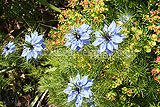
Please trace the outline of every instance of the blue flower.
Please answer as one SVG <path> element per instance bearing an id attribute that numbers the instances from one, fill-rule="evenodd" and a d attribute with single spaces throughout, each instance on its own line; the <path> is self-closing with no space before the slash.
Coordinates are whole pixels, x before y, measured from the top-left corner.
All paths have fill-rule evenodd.
<path id="1" fill-rule="evenodd" d="M 88 76 L 83 76 L 80 80 L 80 77 L 79 72 L 76 77 L 72 79 L 71 77 L 70 79 L 70 83 L 67 84 L 69 85 L 63 92 L 67 94 L 68 94 L 68 99 L 67 103 L 75 99 L 75 103 L 76 107 L 79 107 L 81 104 L 83 100 L 83 97 L 88 98 L 91 96 L 92 96 L 91 89 L 90 91 L 89 87 L 92 86 L 93 82 L 92 83 L 93 79 L 87 80 L 88 78 Z"/>
<path id="2" fill-rule="evenodd" d="M 85 106 L 88 107 L 96 107 L 98 105 L 94 103 L 95 98 L 94 100 L 93 97 L 89 97 L 91 98 L 87 99 L 87 102 L 85 102 Z"/>
<path id="3" fill-rule="evenodd" d="M 41 54 L 41 51 L 45 49 L 46 48 L 44 44 L 43 43 L 44 39 L 43 41 L 43 35 L 38 36 L 38 32 L 36 31 L 33 32 L 35 33 L 31 33 L 31 38 L 29 35 L 25 35 L 25 43 L 23 47 L 24 47 L 24 49 L 21 56 L 24 57 L 26 57 L 27 61 L 33 57 L 35 60 L 37 58 L 38 54 Z"/>
<path id="4" fill-rule="evenodd" d="M 100 52 L 100 53 L 104 51 L 106 51 L 109 55 L 109 57 L 112 53 L 114 48 L 115 49 L 118 50 L 118 43 L 121 43 L 122 42 L 124 37 L 126 37 L 126 35 L 119 33 L 121 31 L 122 27 L 123 26 L 117 26 L 116 28 L 116 24 L 115 21 L 111 21 L 113 22 L 109 25 L 109 27 L 106 25 L 104 25 L 103 31 L 97 31 L 95 32 L 95 36 L 98 37 L 92 44 L 94 46 L 100 45 L 99 48 L 98 52 Z"/>
<path id="5" fill-rule="evenodd" d="M 16 50 L 14 49 L 15 45 L 14 42 L 9 42 L 5 47 L 3 53 L 1 54 L 5 54 L 5 58 L 9 53 L 11 53 Z"/>
<path id="6" fill-rule="evenodd" d="M 116 23 L 122 24 L 126 23 L 129 19 L 129 14 L 126 15 L 126 16 L 122 14 L 122 16 L 118 19 L 121 20 Z"/>
<path id="7" fill-rule="evenodd" d="M 84 24 L 82 25 L 78 28 L 77 29 L 74 25 L 72 28 L 72 32 L 66 35 L 65 36 L 66 39 L 68 39 L 65 45 L 66 46 L 67 46 L 71 45 L 71 49 L 73 50 L 77 49 L 79 52 L 83 46 L 83 44 L 90 44 L 89 38 L 90 38 L 89 34 L 94 30 L 90 30 L 91 27 L 89 25 L 85 24 Z"/>

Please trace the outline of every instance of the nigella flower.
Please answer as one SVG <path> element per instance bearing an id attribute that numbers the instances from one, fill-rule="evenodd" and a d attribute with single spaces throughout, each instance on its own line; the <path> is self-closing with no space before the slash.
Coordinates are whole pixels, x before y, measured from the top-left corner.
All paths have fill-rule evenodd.
<path id="1" fill-rule="evenodd" d="M 126 15 L 126 16 L 122 14 L 122 16 L 118 19 L 121 20 L 116 23 L 122 24 L 126 23 L 129 19 L 129 14 Z"/>
<path id="2" fill-rule="evenodd" d="M 100 45 L 99 48 L 98 52 L 100 52 L 100 53 L 104 51 L 106 51 L 109 55 L 109 57 L 112 53 L 114 48 L 115 49 L 118 50 L 118 43 L 120 43 L 124 40 L 123 39 L 126 35 L 119 33 L 121 31 L 122 27 L 123 26 L 120 26 L 116 27 L 116 25 L 115 21 L 111 21 L 113 22 L 109 25 L 109 27 L 106 25 L 104 25 L 103 31 L 97 31 L 95 32 L 95 36 L 98 37 L 92 44 L 94 46 Z"/>
<path id="3" fill-rule="evenodd" d="M 65 45 L 66 46 L 67 46 L 71 45 L 71 49 L 73 50 L 77 49 L 79 52 L 83 46 L 83 44 L 90 44 L 89 38 L 90 38 L 89 34 L 94 30 L 90 30 L 91 27 L 89 25 L 85 24 L 84 24 L 82 25 L 78 28 L 77 29 L 74 25 L 72 28 L 72 32 L 66 35 L 65 36 L 66 39 L 68 39 Z"/>
<path id="4" fill-rule="evenodd" d="M 77 78 L 70 78 L 70 83 L 67 84 L 69 85 L 63 92 L 67 94 L 68 94 L 68 99 L 67 103 L 75 99 L 75 103 L 76 107 L 79 107 L 81 104 L 83 100 L 83 97 L 88 98 L 91 96 L 92 96 L 91 89 L 90 91 L 89 87 L 92 86 L 93 82 L 92 84 L 93 79 L 87 80 L 88 78 L 88 76 L 83 76 L 80 80 L 80 77 L 79 72 L 76 77 Z"/>
<path id="5" fill-rule="evenodd" d="M 5 47 L 3 53 L 1 54 L 5 54 L 5 58 L 9 53 L 11 53 L 16 50 L 14 49 L 15 45 L 14 42 L 12 42 L 10 41 Z"/>
<path id="6" fill-rule="evenodd" d="M 33 57 L 35 60 L 37 58 L 38 54 L 41 54 L 41 51 L 45 49 L 46 48 L 44 44 L 43 43 L 44 39 L 43 41 L 43 35 L 38 36 L 38 33 L 35 29 L 34 33 L 31 33 L 31 38 L 29 35 L 25 35 L 25 43 L 23 47 L 24 47 L 24 49 L 21 56 L 24 57 L 26 57 L 27 61 Z"/>

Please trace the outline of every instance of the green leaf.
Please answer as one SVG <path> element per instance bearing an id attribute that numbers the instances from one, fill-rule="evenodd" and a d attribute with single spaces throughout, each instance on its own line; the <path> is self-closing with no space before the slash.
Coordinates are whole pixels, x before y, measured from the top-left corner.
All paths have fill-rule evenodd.
<path id="1" fill-rule="evenodd" d="M 0 106 L 2 107 L 6 107 L 6 104 L 5 106 L 1 100 L 0 102 Z"/>
<path id="2" fill-rule="evenodd" d="M 47 70 L 46 69 L 46 74 L 48 72 L 52 72 L 56 70 L 58 68 L 54 67 L 52 68 L 51 68 Z"/>
<path id="3" fill-rule="evenodd" d="M 49 3 L 44 0 L 36 0 L 38 1 L 43 5 L 48 7 L 55 11 L 62 13 L 60 12 L 62 11 L 58 8 Z"/>
<path id="4" fill-rule="evenodd" d="M 34 106 L 38 100 L 41 95 L 42 94 L 38 94 L 29 106 L 30 107 L 34 107 Z"/>

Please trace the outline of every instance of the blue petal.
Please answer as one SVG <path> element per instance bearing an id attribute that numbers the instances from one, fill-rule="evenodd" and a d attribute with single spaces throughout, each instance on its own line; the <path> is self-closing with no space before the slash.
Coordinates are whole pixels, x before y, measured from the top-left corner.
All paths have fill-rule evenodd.
<path id="1" fill-rule="evenodd" d="M 111 51 L 113 51 L 113 46 L 111 41 L 110 40 L 107 44 L 107 48 Z"/>
<path id="2" fill-rule="evenodd" d="M 113 52 L 107 49 L 106 51 L 109 55 L 110 57 L 112 53 Z"/>
<path id="3" fill-rule="evenodd" d="M 70 77 L 69 81 L 72 82 L 74 80 Z"/>
<path id="4" fill-rule="evenodd" d="M 83 86 L 87 83 L 88 75 L 87 76 L 83 76 L 79 81 L 80 86 Z"/>
<path id="5" fill-rule="evenodd" d="M 76 48 L 79 53 L 82 48 L 78 46 L 76 47 L 78 48 Z"/>
<path id="6" fill-rule="evenodd" d="M 75 91 L 70 94 L 68 94 L 68 99 L 67 103 L 71 101 L 76 97 L 77 93 L 77 91 Z"/>
<path id="7" fill-rule="evenodd" d="M 72 34 L 70 33 L 68 35 L 67 33 L 64 37 L 67 39 L 70 39 L 72 36 Z"/>
<path id="8" fill-rule="evenodd" d="M 93 81 L 92 83 L 93 79 L 89 79 L 91 80 L 88 80 L 84 87 L 89 87 L 93 85 Z"/>
<path id="9" fill-rule="evenodd" d="M 32 44 L 33 43 L 35 43 L 38 38 L 38 33 L 35 29 L 34 33 L 31 33 Z"/>
<path id="10" fill-rule="evenodd" d="M 77 46 L 81 48 L 83 47 L 83 41 L 79 40 L 77 42 Z"/>
<path id="11" fill-rule="evenodd" d="M 82 98 L 81 94 L 78 94 L 75 100 L 75 104 L 76 106 L 77 107 L 81 106 L 83 100 L 83 96 Z"/>
<path id="12" fill-rule="evenodd" d="M 80 74 L 78 73 L 76 77 L 76 80 L 79 81 L 80 79 Z"/>
<path id="13" fill-rule="evenodd" d="M 10 46 L 14 45 L 14 42 L 9 41 L 9 44 L 8 42 L 7 47 L 12 47 Z"/>
<path id="14" fill-rule="evenodd" d="M 108 32 L 113 32 L 115 30 L 116 26 L 116 24 L 114 20 L 113 20 L 111 24 L 110 24 L 108 28 Z"/>
<path id="15" fill-rule="evenodd" d="M 118 33 L 122 30 L 122 26 L 118 26 L 117 28 L 116 26 L 116 33 Z"/>
<path id="16" fill-rule="evenodd" d="M 36 30 L 32 33 L 31 34 L 31 38 L 27 35 L 26 34 L 25 40 L 34 45 L 35 44 L 42 44 L 43 40 L 43 35 L 38 36 L 38 32 Z"/>
<path id="17" fill-rule="evenodd" d="M 89 96 L 91 97 L 92 95 L 92 93 L 90 89 L 88 89 Z"/>
<path id="18" fill-rule="evenodd" d="M 82 97 L 89 98 L 90 96 L 89 88 L 85 88 L 83 89 L 82 89 L 80 93 Z"/>
<path id="19" fill-rule="evenodd" d="M 70 40 L 66 40 L 68 41 L 64 44 L 64 46 L 68 46 L 72 44 L 71 43 Z"/>
<path id="20" fill-rule="evenodd" d="M 7 50 L 5 53 L 5 58 L 9 53 Z"/>
<path id="21" fill-rule="evenodd" d="M 63 92 L 67 94 L 71 94 L 70 93 L 72 89 L 73 88 L 69 86 L 69 87 L 66 88 Z"/>
<path id="22" fill-rule="evenodd" d="M 95 34 L 96 37 L 103 37 L 101 35 L 102 31 L 96 31 Z"/>
<path id="23" fill-rule="evenodd" d="M 91 44 L 94 46 L 101 45 L 99 44 L 103 43 L 104 40 L 102 38 L 98 38 Z"/>
<path id="24" fill-rule="evenodd" d="M 42 45 L 35 45 L 37 46 L 32 46 L 34 47 L 34 51 L 42 51 L 44 49 L 40 46 Z"/>
<path id="25" fill-rule="evenodd" d="M 43 49 L 44 50 L 47 48 L 43 43 L 41 46 Z"/>
<path id="26" fill-rule="evenodd" d="M 10 53 L 11 53 L 16 50 L 13 48 L 12 48 Z"/>
<path id="27" fill-rule="evenodd" d="M 112 37 L 112 41 L 116 43 L 121 43 L 123 40 L 123 38 L 117 35 L 115 35 Z"/>
<path id="28" fill-rule="evenodd" d="M 76 41 L 73 41 L 71 45 L 71 49 L 74 50 L 77 48 L 77 44 Z"/>
<path id="29" fill-rule="evenodd" d="M 29 48 L 25 48 L 22 53 L 21 56 L 24 57 L 28 54 L 29 50 Z"/>
<path id="30" fill-rule="evenodd" d="M 122 36 L 123 38 L 127 36 L 128 35 L 121 34 L 121 38 Z"/>
<path id="31" fill-rule="evenodd" d="M 75 85 L 79 86 L 78 80 L 79 81 L 80 80 L 80 76 L 79 73 L 78 73 L 75 78 L 74 80 L 73 78 L 71 83 L 72 83 Z M 73 84 L 71 84 L 71 85 L 72 85 Z"/>
<path id="32" fill-rule="evenodd" d="M 37 37 L 38 35 L 38 33 L 35 29 L 34 33 L 34 37 Z"/>
<path id="33" fill-rule="evenodd" d="M 89 38 L 88 40 L 84 40 L 83 43 L 86 44 L 90 44 Z"/>
<path id="34" fill-rule="evenodd" d="M 14 44 L 9 47 L 12 49 L 16 46 Z"/>
<path id="35" fill-rule="evenodd" d="M 126 37 L 126 35 L 120 33 L 116 33 L 115 36 L 118 36 L 122 38 Z"/>
<path id="36" fill-rule="evenodd" d="M 38 44 L 42 44 L 44 40 L 42 39 L 40 39 L 33 43 L 34 45 Z"/>
<path id="37" fill-rule="evenodd" d="M 43 41 L 43 36 L 45 35 L 39 35 L 41 36 L 36 36 L 38 37 L 34 40 L 34 44 L 42 44 L 44 40 Z"/>
<path id="38" fill-rule="evenodd" d="M 123 22 L 121 21 L 116 22 L 119 24 L 123 24 Z"/>
<path id="39" fill-rule="evenodd" d="M 71 85 L 73 84 L 77 86 L 79 86 L 78 79 L 76 77 L 74 80 L 73 78 Z"/>
<path id="40" fill-rule="evenodd" d="M 114 49 L 118 50 L 118 43 L 111 42 L 113 43 L 112 44 L 114 48 Z"/>
<path id="41" fill-rule="evenodd" d="M 32 52 L 28 52 L 26 56 L 27 61 L 32 58 Z"/>
<path id="42" fill-rule="evenodd" d="M 73 82 L 69 83 L 68 82 L 68 86 L 74 87 L 74 86 Z"/>
<path id="43" fill-rule="evenodd" d="M 41 38 L 42 40 L 44 35 L 39 35 L 38 38 L 39 39 L 41 40 Z"/>
<path id="44" fill-rule="evenodd" d="M 103 31 L 107 32 L 108 31 L 108 27 L 105 23 L 104 26 Z"/>
<path id="45" fill-rule="evenodd" d="M 90 38 L 89 34 L 86 33 L 82 35 L 80 39 L 83 40 L 89 39 Z"/>
<path id="46" fill-rule="evenodd" d="M 100 44 L 99 51 L 97 52 L 101 52 L 100 53 L 106 50 L 106 42 L 102 42 L 104 43 Z"/>
<path id="47" fill-rule="evenodd" d="M 93 30 L 89 30 L 88 29 L 87 34 L 91 34 L 89 33 L 93 32 Z"/>
<path id="48" fill-rule="evenodd" d="M 36 51 L 32 51 L 32 56 L 35 60 L 36 59 L 38 55 Z"/>
<path id="49" fill-rule="evenodd" d="M 31 39 L 29 35 L 25 35 L 25 41 L 30 42 L 31 42 Z"/>
<path id="50" fill-rule="evenodd" d="M 77 27 L 75 26 L 72 27 L 72 32 L 74 33 L 76 31 Z"/>
<path id="51" fill-rule="evenodd" d="M 87 32 L 87 31 L 89 27 L 89 25 L 85 24 L 81 25 L 80 28 L 79 26 L 80 32 L 84 33 Z"/>
<path id="52" fill-rule="evenodd" d="M 37 54 L 41 54 L 42 51 L 37 51 Z"/>

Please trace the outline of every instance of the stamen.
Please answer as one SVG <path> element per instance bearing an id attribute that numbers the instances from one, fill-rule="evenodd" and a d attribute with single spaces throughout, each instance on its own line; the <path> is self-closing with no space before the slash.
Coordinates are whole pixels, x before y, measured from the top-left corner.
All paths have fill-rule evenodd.
<path id="1" fill-rule="evenodd" d="M 30 50 L 33 50 L 34 48 L 34 44 L 28 43 L 30 42 L 25 42 L 25 46 L 30 48 Z"/>
<path id="2" fill-rule="evenodd" d="M 102 36 L 107 40 L 111 40 L 111 36 L 110 33 L 106 32 L 103 32 Z"/>
<path id="3" fill-rule="evenodd" d="M 72 34 L 74 34 L 76 39 L 79 40 L 81 36 L 77 33 L 79 32 L 75 32 Z"/>
<path id="4" fill-rule="evenodd" d="M 7 50 L 10 50 L 8 49 L 10 48 L 6 47 Z"/>
<path id="5" fill-rule="evenodd" d="M 30 51 L 31 50 L 35 49 L 33 48 L 35 47 L 31 44 L 29 44 Z"/>
<path id="6" fill-rule="evenodd" d="M 81 90 L 81 87 L 76 86 L 75 89 L 79 94 Z"/>

